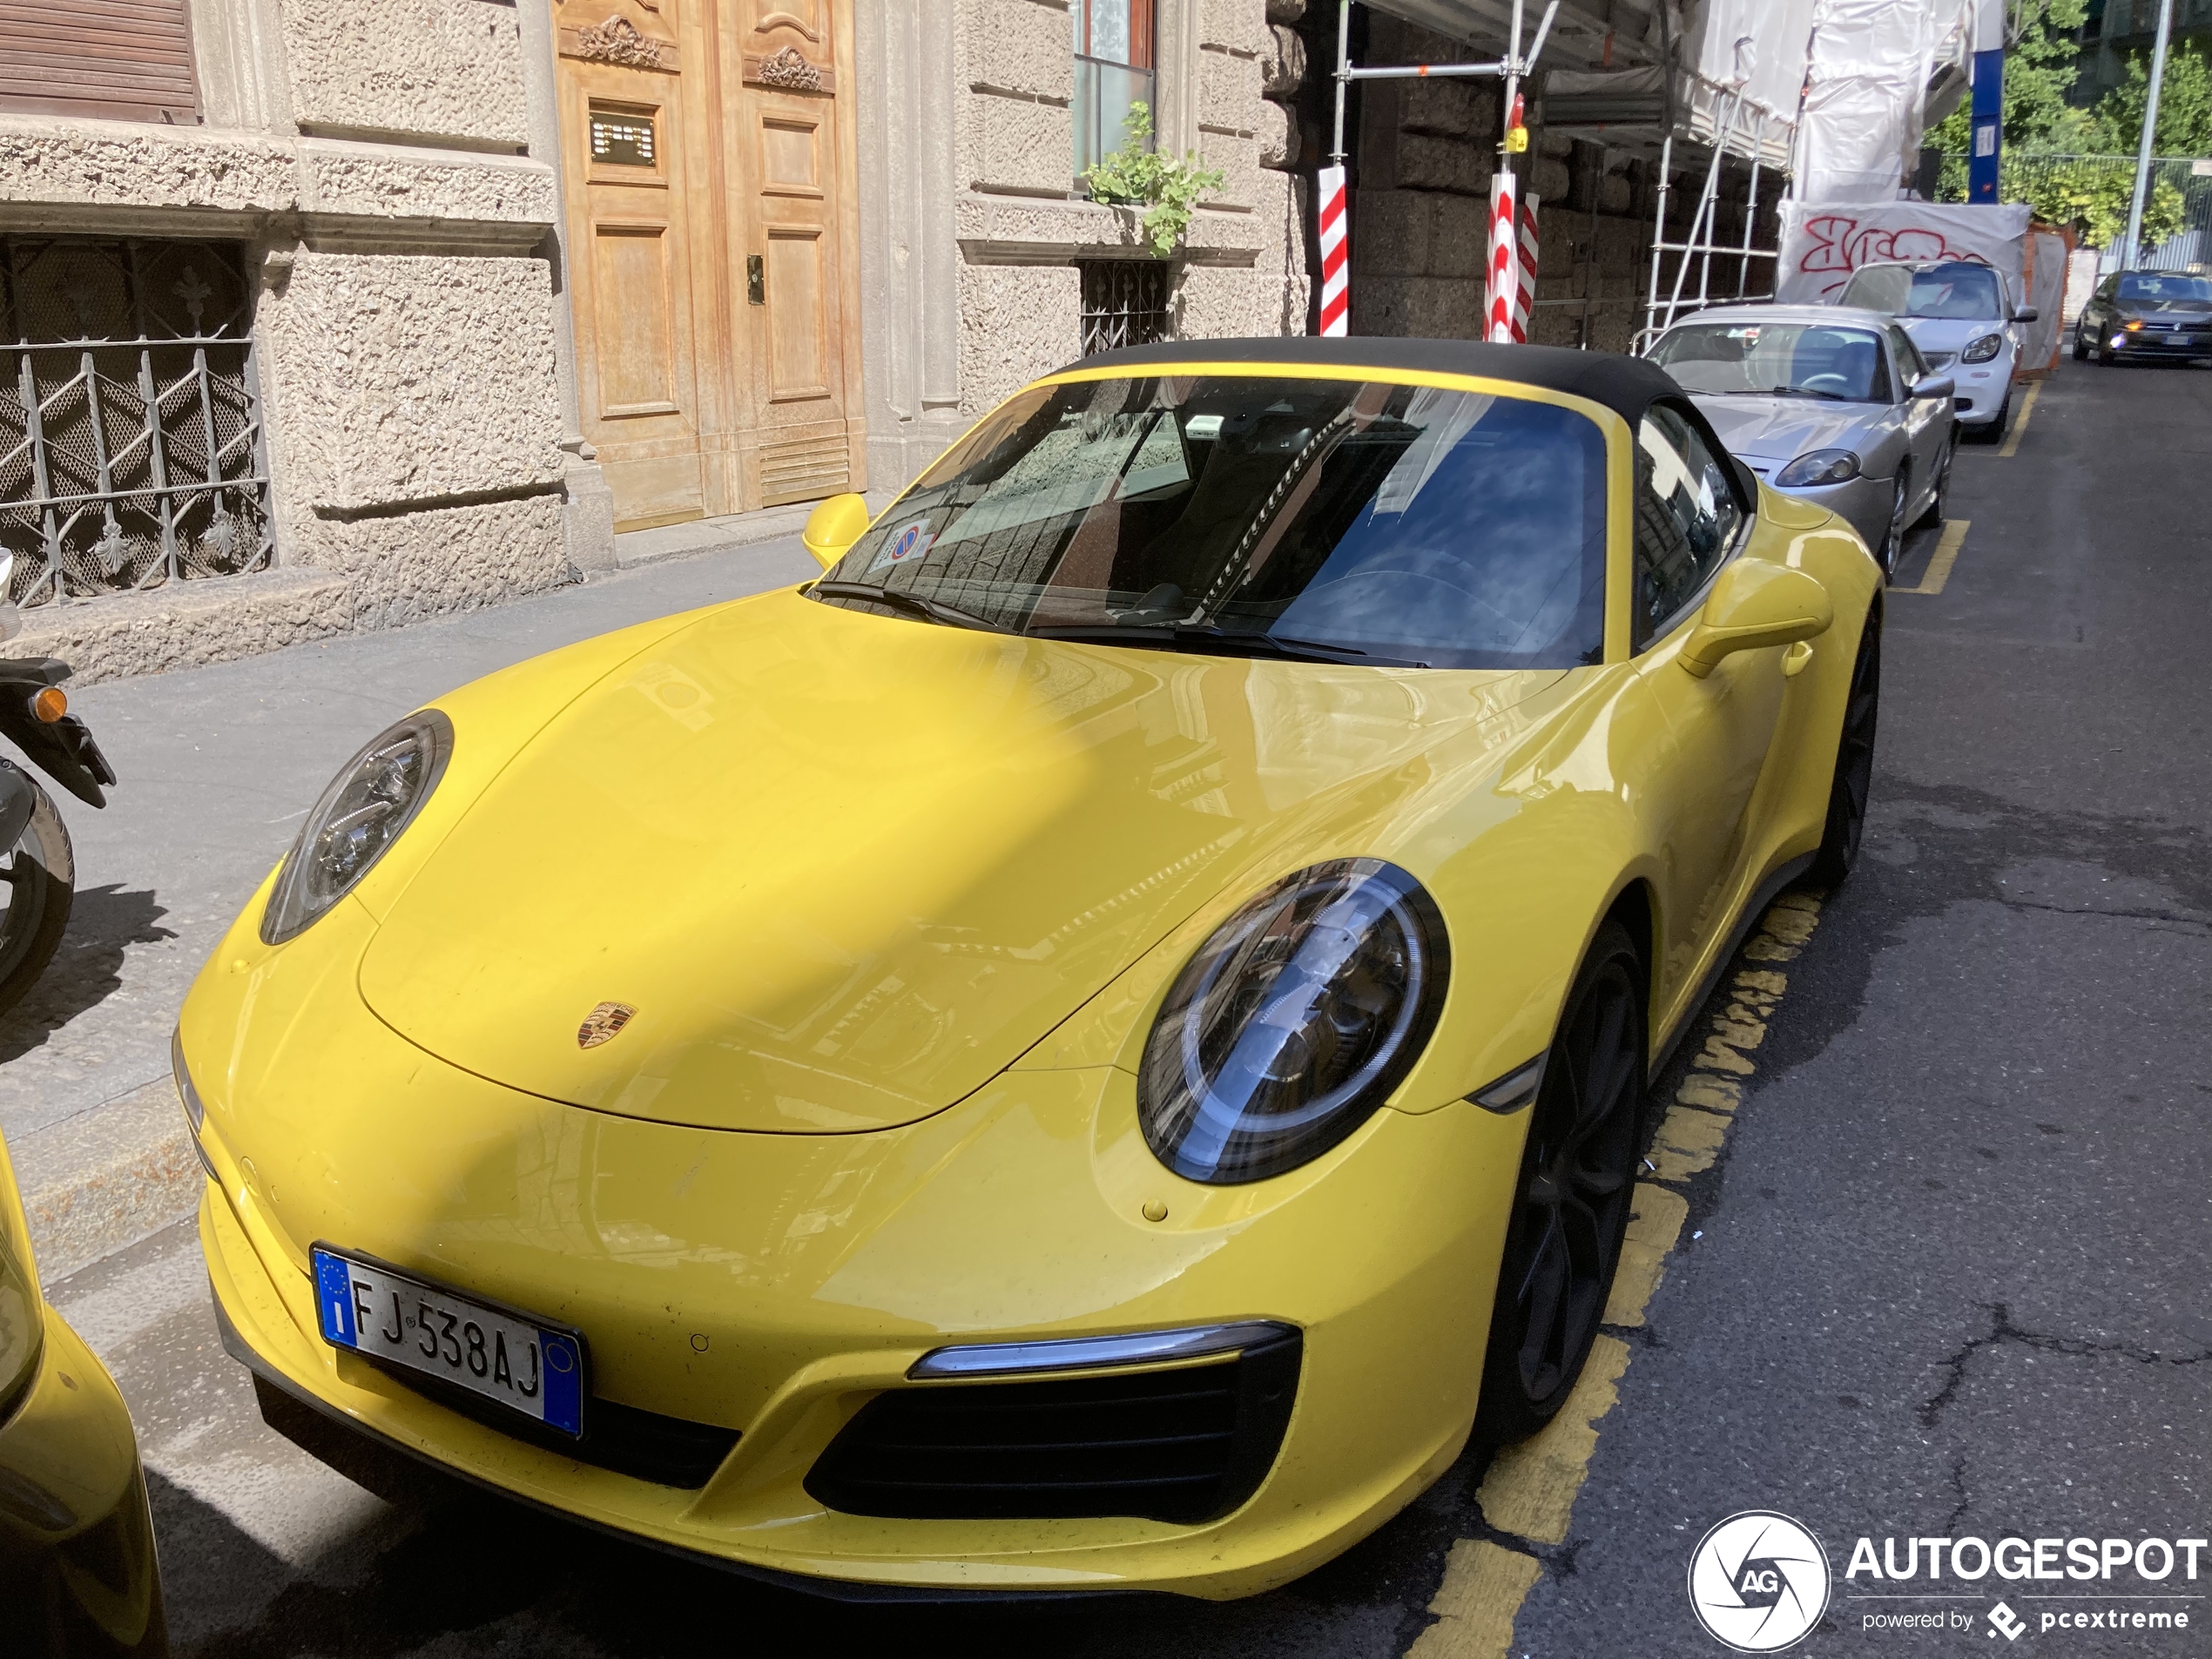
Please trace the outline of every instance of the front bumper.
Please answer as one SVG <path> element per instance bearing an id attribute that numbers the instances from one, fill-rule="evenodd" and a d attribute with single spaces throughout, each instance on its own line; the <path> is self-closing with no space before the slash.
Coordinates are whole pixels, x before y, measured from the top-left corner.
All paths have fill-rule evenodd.
<path id="1" fill-rule="evenodd" d="M 2168 330 L 2154 333 L 2148 329 L 2132 334 L 2117 329 L 2104 335 L 2104 341 L 2118 357 L 2131 359 L 2168 359 L 2188 361 L 2212 358 L 2212 328 L 2188 331 L 2192 337 L 2189 343 L 2176 345 L 2167 340 Z"/>
<path id="2" fill-rule="evenodd" d="M 44 1654 L 157 1656 L 168 1650 L 149 1503 L 127 1407 L 105 1367 L 57 1313 L 44 1310 L 40 1372 L 0 1429 L 0 1649 Z"/>
<path id="3" fill-rule="evenodd" d="M 1350 1547 L 1419 1493 L 1458 1455 L 1472 1418 L 1498 1258 L 1523 1124 L 1464 1105 L 1414 1115 L 1386 1110 L 1316 1164 L 1257 1187 L 1211 1190 L 1177 1180 L 1154 1160 L 1134 1127 L 1133 1078 L 1111 1067 L 1010 1072 L 958 1106 L 896 1130 L 820 1136 L 711 1131 L 615 1116 L 525 1096 L 436 1062 L 376 1021 L 352 993 L 349 963 L 280 953 L 263 978 L 234 934 L 187 1001 L 181 1042 L 206 1107 L 202 1147 L 215 1174 L 200 1211 L 201 1238 L 220 1315 L 265 1380 L 389 1447 L 577 1520 L 748 1571 L 907 1595 L 1160 1590 L 1219 1599 L 1273 1588 Z M 886 1390 L 975 1386 L 909 1379 L 923 1354 L 948 1344 L 1105 1334 L 1258 1318 L 1294 1325 L 1304 1339 L 1299 1385 L 1280 1449 L 1251 1498 L 1224 1518 L 1190 1526 L 1116 1515 L 1035 1520 L 903 1519 L 840 1513 L 808 1494 L 807 1475 L 842 1429 Z M 457 1413 L 320 1339 L 305 1251 L 319 1238 L 583 1332 L 597 1399 L 738 1433 L 734 1447 L 695 1490 L 593 1466 Z M 349 923 L 334 912 L 315 930 L 335 956 Z M 1168 1219 L 1145 1221 L 1143 1205 L 1164 1198 Z"/>

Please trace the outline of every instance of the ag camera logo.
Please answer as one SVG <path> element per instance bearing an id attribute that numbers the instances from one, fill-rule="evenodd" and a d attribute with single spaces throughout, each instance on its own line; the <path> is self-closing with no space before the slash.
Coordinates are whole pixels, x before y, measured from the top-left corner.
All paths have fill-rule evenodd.
<path id="1" fill-rule="evenodd" d="M 1757 1654 L 1777 1652 L 1802 1640 L 1819 1623 L 1830 1599 L 1831 1575 L 1825 1551 L 1811 1531 L 1795 1520 L 1771 1511 L 1746 1511 L 1728 1517 L 1707 1532 L 1692 1554 L 1687 1580 L 1692 1612 L 1707 1633 L 1732 1650 Z"/>

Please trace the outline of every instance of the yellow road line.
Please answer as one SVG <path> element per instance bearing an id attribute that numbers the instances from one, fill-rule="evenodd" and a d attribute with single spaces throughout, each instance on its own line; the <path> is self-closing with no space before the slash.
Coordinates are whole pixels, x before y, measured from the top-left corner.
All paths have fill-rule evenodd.
<path id="1" fill-rule="evenodd" d="M 1893 594 L 1934 596 L 1942 592 L 1971 526 L 1971 520 L 1946 520 L 1935 550 L 1919 585 L 1912 588 L 1892 588 L 1888 590 Z"/>
<path id="2" fill-rule="evenodd" d="M 1411 1644 L 1406 1659 L 1509 1659 L 1514 1623 L 1527 1595 L 1544 1573 L 1534 1547 L 1563 1545 L 1569 1534 L 1571 1513 L 1597 1444 L 1600 1422 L 1614 1406 L 1633 1351 L 1621 1338 L 1600 1333 L 1569 1399 L 1543 1431 L 1496 1453 L 1476 1497 L 1484 1520 L 1494 1530 L 1527 1541 L 1524 1551 L 1487 1540 L 1460 1539 L 1453 1543 L 1441 1584 L 1428 1609 L 1437 1619 Z M 1742 1101 L 1743 1078 L 1757 1073 L 1748 1054 L 1762 1045 L 1768 1017 L 1787 990 L 1787 976 L 1775 966 L 1798 956 L 1820 918 L 1818 900 L 1792 893 L 1775 901 L 1742 954 L 1755 966 L 1735 974 L 1727 1006 L 1713 1016 L 1654 1143 L 1655 1179 L 1640 1183 L 1604 1322 L 1618 1329 L 1640 1326 L 1686 1221 L 1688 1200 L 1669 1186 L 1711 1167 Z"/>
<path id="3" fill-rule="evenodd" d="M 2041 381 L 2032 382 L 2020 410 L 2013 423 L 2010 432 L 1998 452 L 1999 458 L 2011 457 L 2016 454 L 2040 393 Z"/>

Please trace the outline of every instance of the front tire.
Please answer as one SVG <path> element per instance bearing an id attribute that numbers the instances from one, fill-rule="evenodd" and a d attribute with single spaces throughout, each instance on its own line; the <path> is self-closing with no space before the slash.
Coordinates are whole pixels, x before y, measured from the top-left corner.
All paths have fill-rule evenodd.
<path id="1" fill-rule="evenodd" d="M 1901 559 L 1910 501 L 1910 476 L 1908 469 L 1900 467 L 1893 486 L 1892 502 L 1883 541 L 1877 556 L 1881 567 L 1885 585 L 1892 579 Z"/>
<path id="2" fill-rule="evenodd" d="M 1947 496 L 1959 442 L 1958 430 L 1954 425 L 1952 435 L 1937 463 L 1937 471 L 1932 499 L 1928 507 L 1916 523 L 1916 527 L 1939 528 L 1945 520 L 1947 509 Z"/>
<path id="3" fill-rule="evenodd" d="M 1602 924 L 1567 999 L 1529 1124 L 1493 1308 L 1476 1427 L 1477 1437 L 1494 1445 L 1533 1434 L 1554 1416 L 1571 1392 L 1595 1338 L 1611 1288 L 1632 1204 L 1636 1163 L 1643 1144 L 1647 1086 L 1646 970 L 1629 934 L 1617 921 Z"/>
<path id="4" fill-rule="evenodd" d="M 73 901 L 73 847 L 55 804 L 35 779 L 25 779 L 36 799 L 30 818 L 14 846 L 0 852 L 6 867 L 0 869 L 0 899 L 6 906 L 0 913 L 0 1013 L 10 1008 L 24 996 L 54 956 L 65 930 Z"/>
<path id="5" fill-rule="evenodd" d="M 2073 340 L 2072 353 L 2073 360 L 2078 362 L 2088 361 L 2091 355 L 2091 349 L 2081 329 L 2077 327 Z"/>
<path id="6" fill-rule="evenodd" d="M 1859 856 L 1871 784 L 1878 711 L 1880 643 L 1878 616 L 1870 614 L 1863 631 L 1847 694 L 1823 839 L 1807 877 L 1815 885 L 1832 889 L 1846 880 Z"/>

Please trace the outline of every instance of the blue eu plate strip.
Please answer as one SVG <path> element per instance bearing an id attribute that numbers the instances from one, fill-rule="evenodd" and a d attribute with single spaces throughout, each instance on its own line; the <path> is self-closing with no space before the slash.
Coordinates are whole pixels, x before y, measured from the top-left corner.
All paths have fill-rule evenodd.
<path id="1" fill-rule="evenodd" d="M 540 1340 L 544 1363 L 543 1406 L 545 1424 L 573 1434 L 581 1433 L 581 1408 L 582 1359 L 576 1343 L 565 1335 L 541 1329 Z"/>
<path id="2" fill-rule="evenodd" d="M 320 1325 L 326 1339 L 349 1347 L 358 1347 L 350 1274 L 344 1260 L 319 1250 L 313 1254 Z"/>

